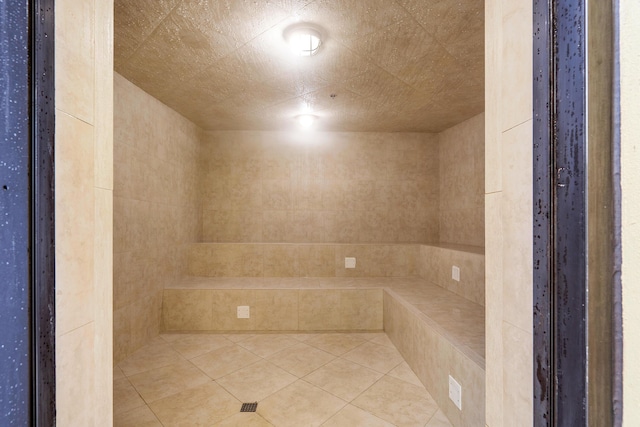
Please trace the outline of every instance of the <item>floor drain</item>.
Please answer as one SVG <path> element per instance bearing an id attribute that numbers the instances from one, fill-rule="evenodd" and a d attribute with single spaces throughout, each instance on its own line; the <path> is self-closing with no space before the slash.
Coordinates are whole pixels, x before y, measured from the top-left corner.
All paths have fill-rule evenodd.
<path id="1" fill-rule="evenodd" d="M 254 403 L 243 403 L 240 412 L 256 412 L 257 407 L 258 403 L 256 402 L 252 402 Z"/>

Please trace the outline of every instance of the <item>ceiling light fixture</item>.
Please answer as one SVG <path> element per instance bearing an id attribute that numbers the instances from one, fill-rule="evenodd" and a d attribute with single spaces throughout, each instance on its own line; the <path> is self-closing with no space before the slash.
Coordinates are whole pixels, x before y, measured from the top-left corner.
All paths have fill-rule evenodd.
<path id="1" fill-rule="evenodd" d="M 304 114 L 296 116 L 296 119 L 301 127 L 304 129 L 310 129 L 314 124 L 318 118 L 318 117 L 312 114 Z"/>
<path id="2" fill-rule="evenodd" d="M 318 27 L 308 23 L 302 23 L 289 26 L 284 33 L 284 37 L 291 49 L 296 55 L 303 56 L 313 56 L 318 52 L 322 44 L 322 33 Z"/>

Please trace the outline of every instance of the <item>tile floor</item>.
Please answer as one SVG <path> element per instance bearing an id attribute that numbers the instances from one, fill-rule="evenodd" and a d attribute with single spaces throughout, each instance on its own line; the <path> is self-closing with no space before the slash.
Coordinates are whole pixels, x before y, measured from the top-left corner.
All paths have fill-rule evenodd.
<path id="1" fill-rule="evenodd" d="M 452 426 L 384 333 L 325 333 L 321 334 L 249 334 L 229 335 L 207 334 L 163 334 L 118 365 L 114 373 L 114 418 L 116 427 L 197 426 L 233 426 L 244 427 L 259 426 L 292 427 L 315 426 L 398 426 L 445 427 Z M 241 403 L 258 401 L 256 413 L 240 413 Z"/>

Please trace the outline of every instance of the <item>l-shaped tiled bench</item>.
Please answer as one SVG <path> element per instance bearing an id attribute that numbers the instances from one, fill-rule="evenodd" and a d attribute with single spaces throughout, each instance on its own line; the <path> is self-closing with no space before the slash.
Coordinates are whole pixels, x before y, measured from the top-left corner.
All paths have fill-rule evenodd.
<path id="1" fill-rule="evenodd" d="M 464 283 L 472 277 L 483 275 L 484 261 L 480 251 L 464 247 L 424 245 L 414 248 L 400 247 L 401 252 L 415 254 L 416 258 L 405 262 L 423 277 L 288 277 L 284 278 L 262 277 L 187 277 L 164 290 L 163 307 L 163 328 L 168 331 L 206 331 L 210 332 L 251 331 L 267 332 L 358 331 L 385 331 L 454 426 L 484 426 L 485 376 L 484 327 L 484 306 L 473 301 L 483 299 L 484 294 L 478 291 L 478 284 Z M 448 380 L 450 374 L 462 385 L 462 412 L 448 399 Z M 451 262 L 461 266 L 463 272 L 476 271 L 462 276 L 461 282 L 446 283 Z M 250 319 L 237 319 L 236 306 L 250 306 Z M 392 252 L 398 248 L 384 249 Z"/>

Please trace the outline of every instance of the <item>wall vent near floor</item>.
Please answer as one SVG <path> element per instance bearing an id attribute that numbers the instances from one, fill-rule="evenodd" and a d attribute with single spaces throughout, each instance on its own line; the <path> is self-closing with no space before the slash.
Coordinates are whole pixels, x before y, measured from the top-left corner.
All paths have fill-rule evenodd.
<path id="1" fill-rule="evenodd" d="M 258 403 L 256 402 L 252 402 L 254 403 L 243 403 L 240 412 L 256 412 L 257 407 Z"/>

